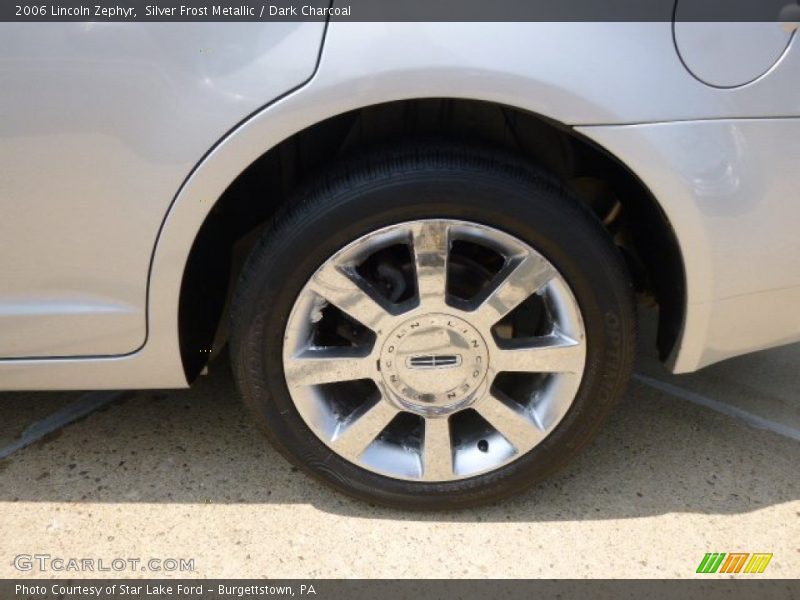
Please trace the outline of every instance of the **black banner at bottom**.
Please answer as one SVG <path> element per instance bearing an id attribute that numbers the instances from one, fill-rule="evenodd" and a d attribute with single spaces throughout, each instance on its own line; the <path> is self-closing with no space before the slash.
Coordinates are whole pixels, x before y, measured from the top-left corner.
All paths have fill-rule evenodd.
<path id="1" fill-rule="evenodd" d="M 0 598 L 26 600 L 159 599 L 214 600 L 242 599 L 261 600 L 280 598 L 308 598 L 318 600 L 364 600 L 378 598 L 420 600 L 426 598 L 457 600 L 500 598 L 504 600 L 528 600 L 535 598 L 585 599 L 624 598 L 657 600 L 692 599 L 704 600 L 731 599 L 786 600 L 800 598 L 800 580 L 747 579 L 633 580 L 264 580 L 139 579 L 53 580 L 34 579 L 0 580 Z"/>

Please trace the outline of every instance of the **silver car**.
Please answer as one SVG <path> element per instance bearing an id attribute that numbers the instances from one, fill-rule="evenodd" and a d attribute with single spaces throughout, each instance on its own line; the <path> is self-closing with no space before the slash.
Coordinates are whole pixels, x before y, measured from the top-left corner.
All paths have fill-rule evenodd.
<path id="1" fill-rule="evenodd" d="M 261 23 L 3 23 L 0 34 L 0 390 L 179 388 L 195 382 L 211 358 L 226 346 L 239 389 L 255 420 L 283 455 L 321 481 L 360 498 L 406 508 L 457 507 L 500 499 L 544 477 L 580 451 L 602 424 L 631 374 L 637 343 L 637 301 L 658 307 L 658 351 L 673 373 L 686 373 L 732 356 L 800 340 L 800 54 L 793 27 L 774 23 L 360 23 L 317 20 Z"/>

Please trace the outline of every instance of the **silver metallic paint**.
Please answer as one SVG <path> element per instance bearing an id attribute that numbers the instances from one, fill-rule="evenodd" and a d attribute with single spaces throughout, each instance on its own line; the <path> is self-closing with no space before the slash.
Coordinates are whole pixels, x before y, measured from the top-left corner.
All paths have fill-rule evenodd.
<path id="1" fill-rule="evenodd" d="M 130 351 L 145 338 L 144 308 L 147 303 L 147 343 L 135 352 L 119 357 L 0 359 L 0 388 L 11 389 L 178 387 L 186 385 L 178 351 L 177 312 L 181 275 L 196 232 L 222 191 L 249 163 L 287 137 L 328 117 L 366 105 L 406 98 L 447 96 L 502 102 L 575 126 L 629 164 L 654 193 L 672 222 L 685 257 L 688 285 L 687 313 L 681 343 L 673 359 L 674 370 L 687 371 L 737 353 L 800 339 L 799 317 L 786 308 L 797 299 L 797 247 L 789 240 L 796 227 L 798 134 L 800 125 L 800 56 L 795 41 L 777 64 L 754 83 L 725 91 L 699 82 L 681 64 L 674 47 L 670 23 L 402 24 L 334 23 L 329 28 L 318 72 L 307 84 L 254 114 L 226 136 L 224 131 L 311 73 L 322 28 L 310 23 L 284 33 L 285 39 L 261 56 L 236 51 L 240 40 L 207 30 L 205 37 L 183 25 L 112 25 L 52 25 L 55 49 L 82 47 L 81 35 L 98 43 L 73 65 L 82 85 L 42 78 L 19 47 L 1 36 L 0 78 L 28 90 L 34 112 L 47 119 L 33 122 L 19 93 L 0 87 L 0 156 L 5 172 L 0 187 L 3 223 L 0 302 L 9 314 L 28 302 L 19 298 L 42 290 L 41 304 L 58 317 L 50 327 L 64 327 L 79 338 L 63 343 L 88 355 Z M 60 168 L 61 186 L 13 154 L 15 146 L 63 155 L 63 148 L 72 148 L 79 167 L 98 154 L 94 144 L 114 157 L 101 182 L 86 181 L 85 171 Z M 112 34 L 144 36 L 111 27 L 143 28 L 156 39 L 144 64 L 126 56 Z M 230 60 L 216 85 L 207 84 L 199 48 L 212 43 Z M 174 42 L 175 62 L 165 61 L 163 48 L 186 35 L 194 40 L 195 54 L 180 55 L 182 44 Z M 54 340 L 35 336 L 24 342 L 40 353 L 61 353 Z M 107 80 L 88 76 L 97 69 L 117 84 L 115 109 L 100 101 L 108 91 Z M 79 111 L 85 131 L 72 130 L 57 98 Z M 757 327 L 746 322 L 758 297 L 770 301 Z M 71 303 L 95 307 L 84 320 L 64 316 Z M 120 133 L 101 126 L 118 111 L 128 114 Z M 268 56 L 302 62 L 303 68 L 282 72 Z M 174 119 L 184 125 L 185 139 L 164 139 Z M 124 85 L 129 77 L 153 88 L 139 92 Z M 73 245 L 57 244 L 65 228 Z M 91 112 L 81 107 L 80 98 L 90 97 Z M 144 176 L 155 181 L 153 188 L 136 180 Z M 106 247 L 122 238 L 126 248 Z M 59 64 L 55 51 L 44 62 Z M 38 29 L 26 32 L 31 39 L 42 35 Z M 47 94 L 36 97 L 37 85 Z"/>
<path id="2" fill-rule="evenodd" d="M 171 24 L 68 23 L 0 24 L 0 214 L 0 357 L 20 357 L 125 354 L 144 345 L 146 334 L 146 298 L 149 263 L 160 225 L 177 190 L 197 162 L 215 142 L 253 110 L 306 80 L 316 67 L 323 23 L 191 23 Z"/>
<path id="3" fill-rule="evenodd" d="M 688 292 L 687 316 L 682 338 L 670 362 L 675 372 L 687 372 L 739 354 L 800 340 L 800 236 L 797 229 L 800 224 L 800 118 L 786 119 L 717 120 L 613 127 L 586 127 L 577 129 L 617 155 L 654 191 L 673 226 L 684 255 Z"/>
<path id="4" fill-rule="evenodd" d="M 675 43 L 682 61 L 689 71 L 699 80 L 712 86 L 723 88 L 733 88 L 751 83 L 766 73 L 778 63 L 786 53 L 794 34 L 785 24 L 773 22 L 684 22 L 674 23 Z"/>

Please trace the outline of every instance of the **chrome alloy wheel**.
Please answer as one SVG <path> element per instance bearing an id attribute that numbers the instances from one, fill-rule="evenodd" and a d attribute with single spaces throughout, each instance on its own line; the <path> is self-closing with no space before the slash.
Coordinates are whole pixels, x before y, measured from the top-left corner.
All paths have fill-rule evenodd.
<path id="1" fill-rule="evenodd" d="M 579 307 L 565 280 L 548 260 L 520 239 L 488 226 L 456 220 L 432 219 L 399 223 L 361 237 L 328 259 L 303 287 L 291 311 L 284 338 L 283 365 L 288 391 L 301 417 L 318 438 L 335 453 L 365 469 L 393 478 L 431 482 L 459 480 L 498 469 L 530 451 L 555 429 L 570 408 L 580 386 L 586 358 L 586 339 Z"/>

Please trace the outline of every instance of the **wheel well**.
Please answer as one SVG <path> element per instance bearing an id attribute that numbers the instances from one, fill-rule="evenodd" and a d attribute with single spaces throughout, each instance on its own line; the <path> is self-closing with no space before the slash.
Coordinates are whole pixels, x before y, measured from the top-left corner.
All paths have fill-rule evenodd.
<path id="1" fill-rule="evenodd" d="M 334 160 L 372 145 L 431 138 L 476 142 L 501 146 L 532 160 L 558 177 L 597 214 L 626 259 L 639 300 L 658 306 L 659 314 L 657 345 L 662 361 L 669 354 L 679 335 L 685 309 L 685 281 L 682 257 L 674 232 L 657 201 L 643 183 L 621 161 L 567 127 L 543 117 L 508 106 L 479 101 L 440 98 L 406 100 L 370 106 L 336 116 L 297 133 L 266 152 L 243 171 L 217 201 L 197 235 L 184 272 L 179 305 L 179 331 L 182 360 L 188 381 L 195 379 L 211 356 L 220 350 L 227 339 L 227 319 L 223 318 L 234 284 L 254 239 L 298 186 Z"/>

